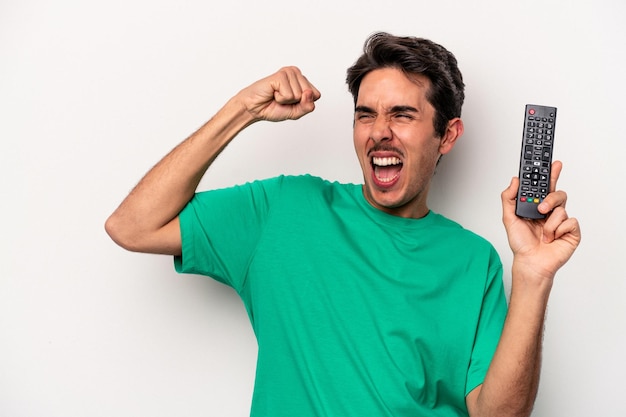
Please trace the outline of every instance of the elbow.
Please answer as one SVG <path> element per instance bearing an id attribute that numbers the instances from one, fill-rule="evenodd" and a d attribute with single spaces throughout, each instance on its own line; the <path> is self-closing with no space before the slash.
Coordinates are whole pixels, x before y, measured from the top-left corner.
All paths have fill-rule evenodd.
<path id="1" fill-rule="evenodd" d="M 130 227 L 122 221 L 116 213 L 114 213 L 106 219 L 104 226 L 105 230 L 109 237 L 119 246 L 130 251 L 137 251 L 136 245 L 134 243 L 133 234 Z"/>
<path id="2" fill-rule="evenodd" d="M 512 407 L 506 406 L 476 414 L 479 416 L 508 417 L 530 417 L 532 413 L 533 409 L 532 405 L 528 406 L 522 406 Z"/>
<path id="3" fill-rule="evenodd" d="M 492 417 L 490 416 L 497 417 L 530 417 L 532 412 L 532 406 L 530 409 L 526 409 L 510 410 L 511 409 L 503 410 L 494 410 L 478 412 L 469 413 L 470 417 Z"/>
<path id="4" fill-rule="evenodd" d="M 164 226 L 156 229 L 147 228 L 143 223 L 135 221 L 117 213 L 113 213 L 105 222 L 104 228 L 106 232 L 115 243 L 126 250 L 133 252 L 174 255 L 180 255 L 182 251 L 182 245 L 180 236 L 178 218 L 174 219 Z"/>
<path id="5" fill-rule="evenodd" d="M 524 395 L 518 389 L 511 395 L 499 396 L 496 398 L 486 399 L 482 392 L 482 386 L 480 386 L 468 394 L 466 398 L 469 417 L 530 417 L 533 412 L 535 395 Z"/>

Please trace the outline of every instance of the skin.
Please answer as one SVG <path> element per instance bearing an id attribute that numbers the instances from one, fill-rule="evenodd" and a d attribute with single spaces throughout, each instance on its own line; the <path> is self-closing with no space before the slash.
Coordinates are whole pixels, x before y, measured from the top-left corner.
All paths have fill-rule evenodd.
<path id="1" fill-rule="evenodd" d="M 262 79 L 243 89 L 227 102 L 213 118 L 175 148 L 149 171 L 106 221 L 105 230 L 118 245 L 130 251 L 174 255 L 181 255 L 181 240 L 178 215 L 193 196 L 203 175 L 215 159 L 240 131 L 254 123 L 264 120 L 275 122 L 286 120 L 296 120 L 315 109 L 315 102 L 321 97 L 320 93 L 296 67 L 284 67 L 274 74 Z"/>
<path id="2" fill-rule="evenodd" d="M 472 417 L 529 416 L 532 409 L 538 386 L 541 357 L 541 342 L 546 307 L 556 271 L 571 257 L 581 238 L 578 220 L 569 217 L 565 209 L 567 194 L 555 188 L 563 165 L 557 161 L 553 166 L 549 195 L 539 207 L 539 211 L 548 215 L 546 219 L 533 221 L 518 218 L 514 213 L 518 178 L 513 178 L 508 188 L 502 192 L 503 221 L 513 255 L 512 274 L 512 289 L 508 313 L 500 341 L 483 384 L 466 396 L 468 411 Z M 115 242 L 131 251 L 177 255 L 182 254 L 178 215 L 192 197 L 204 173 L 219 154 L 241 130 L 261 120 L 274 121 L 295 120 L 314 110 L 320 93 L 296 67 L 286 67 L 243 89 L 224 105 L 212 119 L 174 149 L 152 168 L 106 221 L 105 228 Z M 463 123 L 457 118 L 449 121 L 444 135 L 439 137 L 434 133 L 433 120 L 434 110 L 425 97 L 430 82 L 419 76 L 408 78 L 397 69 L 379 69 L 364 77 L 358 96 L 354 125 L 354 146 L 364 174 L 363 195 L 374 207 L 397 216 L 420 218 L 428 213 L 426 201 L 430 183 L 438 158 L 450 151 L 463 132 Z M 399 158 L 402 166 L 391 181 L 382 181 L 373 174 L 372 156 Z"/>
<path id="3" fill-rule="evenodd" d="M 568 216 L 565 208 L 567 197 L 566 192 L 555 190 L 562 168 L 562 162 L 555 161 L 552 168 L 550 193 L 537 209 L 541 212 L 548 215 L 547 219 L 531 221 L 515 216 L 515 201 L 520 179 L 514 177 L 501 195 L 503 214 L 502 218 L 513 255 L 512 274 L 512 287 L 508 313 L 500 341 L 484 382 L 467 396 L 466 401 L 471 416 L 530 416 L 538 389 L 541 360 L 541 344 L 547 304 L 557 270 L 567 262 L 581 241 L 580 227 L 577 220 Z"/>
<path id="4" fill-rule="evenodd" d="M 449 152 L 463 132 L 463 122 L 458 118 L 449 121 L 444 137 L 436 135 L 433 124 L 435 109 L 425 98 L 431 83 L 425 76 L 415 75 L 409 79 L 401 70 L 394 68 L 382 68 L 369 73 L 362 79 L 356 104 L 353 137 L 355 150 L 364 175 L 363 192 L 368 202 L 373 206 L 390 214 L 403 217 L 420 218 L 428 214 L 427 196 L 431 179 L 440 156 Z M 403 163 L 396 179 L 387 183 L 377 180 L 372 164 L 372 157 L 396 157 Z"/>

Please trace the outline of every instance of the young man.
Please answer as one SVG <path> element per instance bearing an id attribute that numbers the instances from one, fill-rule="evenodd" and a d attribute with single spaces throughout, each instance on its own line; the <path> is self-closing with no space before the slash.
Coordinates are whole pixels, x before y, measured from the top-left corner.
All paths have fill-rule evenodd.
<path id="1" fill-rule="evenodd" d="M 441 46 L 424 39 L 395 37 L 381 32 L 370 37 L 359 60 L 348 71 L 348 85 L 355 99 L 354 145 L 364 176 L 364 185 L 332 183 L 312 176 L 280 177 L 226 189 L 195 194 L 198 183 L 215 158 L 241 130 L 258 121 L 297 119 L 314 110 L 321 93 L 294 67 L 286 67 L 238 92 L 211 120 L 169 154 L 147 174 L 107 221 L 106 230 L 117 243 L 129 250 L 174 255 L 177 271 L 208 275 L 235 288 L 245 304 L 258 340 L 258 365 L 251 415 L 268 417 L 299 416 L 523 416 L 531 413 L 538 385 L 544 315 L 555 272 L 568 260 L 580 241 L 579 223 L 565 212 L 566 194 L 555 189 L 562 164 L 555 162 L 550 194 L 538 208 L 549 216 L 543 221 L 527 221 L 514 216 L 517 177 L 502 194 L 503 219 L 513 253 L 512 290 L 508 314 L 502 284 L 502 268 L 495 250 L 488 242 L 428 209 L 427 196 L 432 176 L 440 157 L 450 151 L 464 131 L 460 115 L 464 96 L 462 78 L 453 56 Z"/>

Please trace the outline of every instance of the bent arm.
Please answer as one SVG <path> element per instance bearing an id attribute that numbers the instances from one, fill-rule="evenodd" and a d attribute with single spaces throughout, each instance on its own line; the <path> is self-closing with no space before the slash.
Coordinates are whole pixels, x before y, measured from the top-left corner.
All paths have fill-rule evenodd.
<path id="1" fill-rule="evenodd" d="M 178 255 L 182 251 L 178 223 L 178 214 L 192 197 L 202 177 L 210 165 L 231 140 L 245 127 L 254 121 L 243 106 L 233 99 L 228 102 L 214 117 L 191 136 L 176 147 L 155 166 L 151 169 L 108 219 L 105 225 L 106 231 L 117 244 L 132 251 Z"/>
<path id="2" fill-rule="evenodd" d="M 192 135 L 175 148 L 150 170 L 107 220 L 105 224 L 106 231 L 117 244 L 131 251 L 177 255 L 181 254 L 181 240 L 177 216 L 193 196 L 202 177 L 214 160 L 239 132 L 254 122 L 261 120 L 277 121 L 298 118 L 314 110 L 314 103 L 321 95 L 295 67 L 285 67 L 274 74 L 259 81 L 244 89 L 226 103 L 215 116 Z"/>
<path id="3" fill-rule="evenodd" d="M 539 207 L 540 211 L 549 215 L 545 220 L 533 221 L 519 218 L 515 214 L 515 199 L 520 179 L 514 178 L 509 186 L 502 194 L 503 220 L 514 256 L 512 268 L 512 286 L 509 308 L 500 340 L 483 384 L 471 392 L 466 399 L 471 417 L 507 416 L 526 417 L 531 414 L 538 390 L 541 362 L 543 331 L 547 306 L 555 275 L 559 268 L 567 262 L 580 242 L 581 236 L 578 221 L 568 216 L 565 210 L 567 196 L 563 191 L 554 191 L 563 164 L 557 161 L 553 164 L 553 174 L 550 187 L 551 192 Z"/>
<path id="4" fill-rule="evenodd" d="M 524 417 L 529 416 L 533 408 L 538 388 L 540 372 L 544 321 L 551 282 L 542 282 L 514 265 L 512 289 L 508 312 L 498 346 L 483 384 L 467 396 L 468 409 L 471 417 L 506 416 Z"/>

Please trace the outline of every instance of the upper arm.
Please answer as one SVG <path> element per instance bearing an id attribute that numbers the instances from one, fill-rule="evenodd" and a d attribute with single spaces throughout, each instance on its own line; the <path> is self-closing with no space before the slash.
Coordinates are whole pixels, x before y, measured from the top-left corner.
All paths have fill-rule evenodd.
<path id="1" fill-rule="evenodd" d="M 470 416 L 473 417 L 477 416 L 477 407 L 478 397 L 482 388 L 482 384 L 472 390 L 466 397 L 466 405 Z"/>
<path id="2" fill-rule="evenodd" d="M 179 255 L 182 253 L 182 243 L 179 217 L 177 216 L 169 222 L 160 228 L 154 231 L 142 233 L 138 232 L 129 232 L 130 228 L 124 225 L 113 215 L 107 221 L 105 225 L 105 229 L 112 239 L 120 246 L 130 251 L 137 252 L 158 254 Z"/>
<path id="3" fill-rule="evenodd" d="M 177 216 L 156 232 L 147 244 L 149 245 L 146 252 L 151 253 L 171 255 L 175 255 L 177 256 L 182 254 L 182 241 L 180 229 L 180 221 L 178 216 Z"/>

